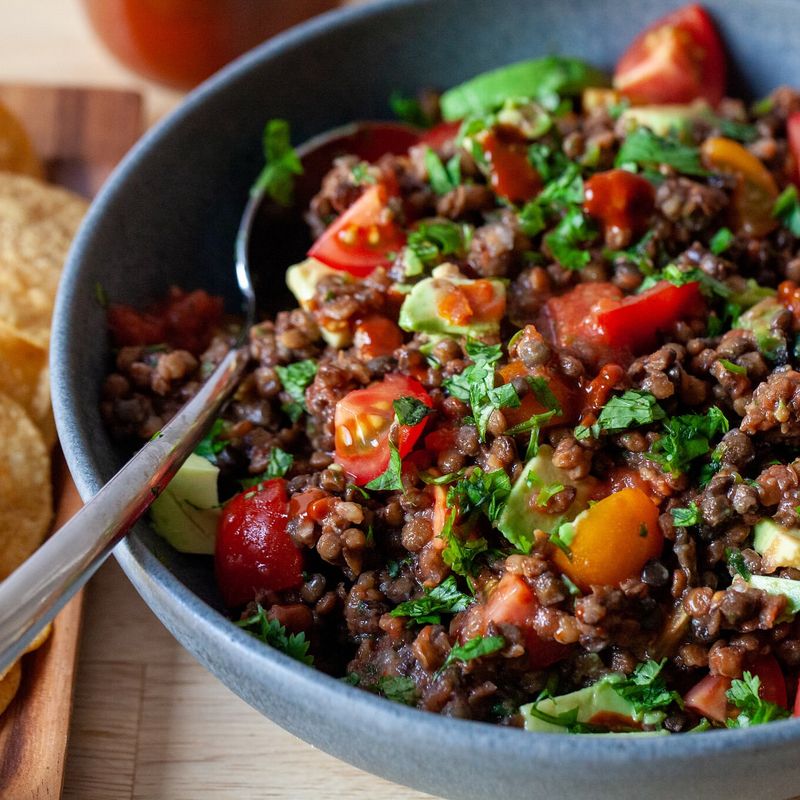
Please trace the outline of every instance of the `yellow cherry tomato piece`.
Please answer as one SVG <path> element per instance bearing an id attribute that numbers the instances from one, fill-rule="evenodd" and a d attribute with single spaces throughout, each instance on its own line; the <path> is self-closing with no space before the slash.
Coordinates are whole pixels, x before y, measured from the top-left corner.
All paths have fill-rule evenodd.
<path id="1" fill-rule="evenodd" d="M 777 223 L 772 214 L 773 208 L 779 192 L 773 176 L 759 159 L 736 141 L 723 137 L 711 137 L 704 142 L 701 149 L 703 161 L 708 169 L 735 176 L 737 180 L 732 199 L 733 218 L 731 222 L 738 232 L 757 237 L 765 236 L 775 228 Z"/>
<path id="2" fill-rule="evenodd" d="M 658 525 L 659 509 L 640 488 L 625 488 L 595 503 L 572 522 L 574 534 L 568 544 L 570 554 L 556 548 L 552 558 L 557 567 L 585 592 L 593 585 L 616 585 L 625 579 L 638 576 L 645 564 L 661 554 L 663 538 Z"/>

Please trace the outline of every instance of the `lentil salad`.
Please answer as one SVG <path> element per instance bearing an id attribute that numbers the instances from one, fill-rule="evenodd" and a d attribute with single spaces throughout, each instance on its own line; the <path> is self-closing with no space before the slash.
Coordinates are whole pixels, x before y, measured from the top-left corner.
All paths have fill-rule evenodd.
<path id="1" fill-rule="evenodd" d="M 217 465 L 226 497 L 216 538 L 216 570 L 223 598 L 242 625 L 273 645 L 368 690 L 430 711 L 540 730 L 676 732 L 716 726 L 753 724 L 784 716 L 800 660 L 794 588 L 800 563 L 792 546 L 798 515 L 796 335 L 800 310 L 797 195 L 800 95 L 783 87 L 755 107 L 721 96 L 717 36 L 703 11 L 692 5 L 655 24 L 650 32 L 688 30 L 704 44 L 703 78 L 695 87 L 648 85 L 627 75 L 645 59 L 625 53 L 610 90 L 592 68 L 569 58 L 528 61 L 535 91 L 519 95 L 519 74 L 486 80 L 396 106 L 433 126 L 407 149 L 368 161 L 357 152 L 336 161 L 307 212 L 314 239 L 309 260 L 288 271 L 300 307 L 258 324 L 250 332 L 251 370 L 199 454 Z M 232 342 L 218 300 L 176 290 L 150 315 L 112 305 L 109 324 L 120 348 L 103 390 L 102 411 L 115 436 L 149 438 L 183 404 Z M 284 125 L 268 125 L 268 188 L 286 201 L 287 179 L 297 168 Z"/>

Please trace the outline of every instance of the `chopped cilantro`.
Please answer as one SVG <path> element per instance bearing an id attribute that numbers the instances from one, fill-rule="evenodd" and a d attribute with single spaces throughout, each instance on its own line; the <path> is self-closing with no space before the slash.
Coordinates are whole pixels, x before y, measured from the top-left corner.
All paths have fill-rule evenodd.
<path id="1" fill-rule="evenodd" d="M 448 490 L 447 505 L 452 508 L 458 508 L 461 515 L 465 516 L 482 511 L 493 524 L 500 515 L 511 490 L 511 482 L 505 470 L 499 469 L 486 473 L 479 467 L 475 467 L 467 478 L 460 480 Z"/>
<path id="2" fill-rule="evenodd" d="M 528 159 L 543 181 L 547 184 L 562 175 L 571 167 L 572 163 L 560 148 L 555 148 L 545 143 L 537 142 L 528 147 Z"/>
<path id="3" fill-rule="evenodd" d="M 419 695 L 414 681 L 411 677 L 401 676 L 383 676 L 377 681 L 376 688 L 378 693 L 390 700 L 407 705 L 415 705 Z"/>
<path id="4" fill-rule="evenodd" d="M 263 148 L 266 162 L 252 189 L 253 192 L 264 190 L 274 201 L 283 206 L 290 206 L 293 200 L 294 176 L 303 174 L 302 164 L 290 141 L 290 131 L 288 121 L 281 119 L 272 119 L 267 122 L 263 136 Z"/>
<path id="5" fill-rule="evenodd" d="M 428 416 L 433 413 L 433 409 L 421 401 L 416 398 L 408 396 L 404 396 L 393 401 L 393 406 L 398 423 L 405 426 L 415 426 Z"/>
<path id="6" fill-rule="evenodd" d="M 718 230 L 711 239 L 709 243 L 710 250 L 716 255 L 720 255 L 728 249 L 735 239 L 735 236 L 729 228 L 723 227 Z"/>
<path id="7" fill-rule="evenodd" d="M 558 414 L 563 413 L 558 399 L 552 391 L 549 384 L 545 378 L 541 376 L 526 376 L 526 382 L 536 398 L 546 409 L 555 411 Z"/>
<path id="8" fill-rule="evenodd" d="M 740 550 L 733 548 L 726 548 L 725 551 L 726 564 L 730 570 L 739 575 L 746 581 L 750 579 L 751 573 L 747 567 L 742 554 Z"/>
<path id="9" fill-rule="evenodd" d="M 721 136 L 743 142 L 748 143 L 755 141 L 758 137 L 758 131 L 755 125 L 741 122 L 721 117 L 713 116 L 713 122 L 719 130 Z"/>
<path id="10" fill-rule="evenodd" d="M 632 675 L 622 682 L 611 684 L 613 689 L 624 698 L 629 701 L 637 712 L 643 713 L 665 707 L 675 702 L 682 707 L 682 698 L 677 692 L 668 690 L 661 673 L 667 658 L 658 662 L 650 660 L 637 665 Z"/>
<path id="11" fill-rule="evenodd" d="M 654 236 L 654 231 L 650 230 L 639 241 L 627 249 L 614 251 L 610 250 L 604 250 L 603 256 L 610 261 L 615 261 L 619 259 L 632 264 L 644 275 L 648 275 L 652 274 L 655 268 L 652 258 L 648 251 L 650 247 L 650 243 Z"/>
<path id="12" fill-rule="evenodd" d="M 358 162 L 351 170 L 351 175 L 354 182 L 359 185 L 370 184 L 374 184 L 378 182 L 374 175 L 370 174 L 368 170 L 369 165 L 365 162 Z"/>
<path id="13" fill-rule="evenodd" d="M 713 278 L 697 268 L 682 270 L 673 264 L 666 266 L 662 272 L 648 276 L 636 292 L 640 293 L 648 289 L 661 280 L 666 280 L 676 286 L 682 286 L 688 283 L 699 282 L 701 291 L 708 296 L 717 296 L 724 299 L 731 297 L 732 292 L 727 285 Z"/>
<path id="14" fill-rule="evenodd" d="M 774 720 L 789 717 L 789 711 L 775 704 L 762 699 L 759 694 L 760 680 L 758 676 L 752 675 L 749 671 L 745 671 L 741 680 L 736 679 L 732 681 L 731 688 L 726 692 L 726 696 L 731 703 L 739 709 L 739 714 L 733 719 L 726 720 L 729 728 L 742 728 L 762 724 Z"/>
<path id="15" fill-rule="evenodd" d="M 566 575 L 562 574 L 561 578 L 569 594 L 574 597 L 580 597 L 582 593 L 578 586 Z"/>
<path id="16" fill-rule="evenodd" d="M 463 254 L 468 246 L 472 231 L 470 226 L 447 221 L 429 223 L 421 222 L 416 229 L 409 234 L 407 245 L 403 253 L 403 259 L 406 275 L 410 277 L 421 274 L 426 266 L 431 266 L 439 262 L 443 256 Z"/>
<path id="17" fill-rule="evenodd" d="M 791 232 L 793 236 L 800 238 L 800 201 L 797 189 L 794 185 L 789 185 L 780 195 L 775 202 L 773 209 L 773 216 L 779 219 L 786 228 Z"/>
<path id="18" fill-rule="evenodd" d="M 463 645 L 457 645 L 452 648 L 437 674 L 441 674 L 444 670 L 456 661 L 466 662 L 478 658 L 496 653 L 505 646 L 505 639 L 501 636 L 478 636 L 469 640 Z"/>
<path id="19" fill-rule="evenodd" d="M 549 541 L 564 553 L 570 560 L 572 557 L 571 544 L 574 539 L 576 531 L 574 525 L 569 522 L 563 523 L 549 535 Z"/>
<path id="20" fill-rule="evenodd" d="M 548 219 L 560 211 L 565 212 L 565 219 L 569 216 L 569 220 L 564 226 L 556 239 L 556 247 L 570 232 L 573 237 L 580 235 L 579 227 L 588 230 L 588 223 L 584 220 L 582 224 L 577 216 L 583 217 L 581 209 L 584 195 L 583 181 L 578 165 L 566 160 L 560 168 L 553 168 L 552 173 L 555 177 L 548 182 L 536 198 L 525 205 L 517 215 L 522 231 L 527 235 L 533 237 L 546 228 Z M 534 145 L 529 151 L 529 159 L 534 151 Z"/>
<path id="21" fill-rule="evenodd" d="M 401 93 L 396 91 L 390 95 L 389 102 L 392 111 L 398 119 L 413 126 L 424 128 L 431 127 L 434 121 L 425 113 L 419 101 L 415 98 L 405 96 Z"/>
<path id="22" fill-rule="evenodd" d="M 608 732 L 605 728 L 587 723 L 578 722 L 578 714 L 580 710 L 578 706 L 563 712 L 554 715 L 544 712 L 539 709 L 537 704 L 533 704 L 527 707 L 527 713 L 536 718 L 546 723 L 565 728 L 567 732 L 572 734 L 603 733 Z"/>
<path id="23" fill-rule="evenodd" d="M 616 167 L 632 164 L 643 167 L 655 168 L 662 164 L 670 166 L 682 174 L 700 176 L 708 174 L 701 162 L 699 148 L 682 143 L 673 137 L 661 137 L 644 127 L 640 127 L 628 134 L 621 146 L 616 159 Z"/>
<path id="24" fill-rule="evenodd" d="M 607 433 L 615 433 L 627 430 L 632 427 L 647 424 L 664 419 L 666 415 L 654 396 L 650 393 L 642 390 L 628 390 L 621 396 L 613 396 L 603 408 L 595 424 L 590 427 L 578 426 L 574 433 L 576 439 L 581 440 L 591 437 L 597 438 L 602 430 Z"/>
<path id="25" fill-rule="evenodd" d="M 421 472 L 419 475 L 420 479 L 425 483 L 429 485 L 445 485 L 453 483 L 463 476 L 465 472 L 465 467 L 457 471 L 438 476 L 434 476 L 429 473 Z"/>
<path id="26" fill-rule="evenodd" d="M 472 575 L 475 570 L 474 562 L 477 557 L 488 550 L 488 544 L 486 539 L 482 537 L 469 539 L 461 539 L 453 530 L 456 512 L 452 511 L 447 514 L 443 529 L 439 535 L 447 544 L 441 554 L 444 561 L 455 573 L 466 576 Z"/>
<path id="27" fill-rule="evenodd" d="M 457 153 L 445 165 L 433 149 L 427 146 L 424 156 L 424 161 L 431 186 L 437 195 L 444 195 L 456 188 L 461 183 L 460 166 L 460 157 Z"/>
<path id="28" fill-rule="evenodd" d="M 718 407 L 712 406 L 705 415 L 691 414 L 681 415 L 665 420 L 662 437 L 654 442 L 649 452 L 649 457 L 661 464 L 673 473 L 685 472 L 691 462 L 711 451 L 710 441 L 716 434 L 728 432 L 729 426 L 728 420 Z"/>
<path id="29" fill-rule="evenodd" d="M 271 479 L 282 477 L 286 474 L 293 464 L 294 459 L 293 455 L 284 451 L 280 448 L 276 446 L 270 452 L 267 466 L 264 472 L 259 475 L 240 481 L 242 488 L 249 488 Z"/>
<path id="30" fill-rule="evenodd" d="M 544 240 L 554 258 L 564 267 L 574 270 L 583 269 L 589 262 L 592 256 L 588 251 L 579 247 L 595 239 L 596 232 L 588 218 L 579 207 L 573 206 L 567 212 L 553 231 L 545 236 Z"/>
<path id="31" fill-rule="evenodd" d="M 397 446 L 389 439 L 388 444 L 390 452 L 389 464 L 384 472 L 366 484 L 367 489 L 382 491 L 403 490 L 402 477 L 402 464 L 400 455 Z"/>
<path id="32" fill-rule="evenodd" d="M 307 665 L 313 664 L 313 657 L 308 652 L 310 644 L 302 632 L 288 635 L 284 626 L 275 619 L 269 619 L 264 608 L 259 604 L 255 614 L 245 619 L 235 622 L 237 626 L 241 627 L 263 642 L 283 652 L 287 655 Z"/>
<path id="33" fill-rule="evenodd" d="M 317 370 L 317 365 L 313 360 L 307 359 L 284 366 L 275 366 L 276 371 L 281 381 L 284 390 L 291 398 L 291 402 L 283 404 L 282 409 L 288 416 L 295 423 L 306 410 L 305 401 L 305 390 L 315 377 Z"/>
<path id="34" fill-rule="evenodd" d="M 679 527 L 686 527 L 696 525 L 700 522 L 700 515 L 699 510 L 695 502 L 691 501 L 687 507 L 683 508 L 674 508 L 670 510 L 675 525 Z"/>
<path id="35" fill-rule="evenodd" d="M 410 621 L 419 625 L 432 624 L 439 624 L 441 620 L 441 614 L 454 614 L 464 610 L 475 601 L 472 597 L 461 592 L 457 587 L 455 577 L 451 575 L 443 582 L 431 590 L 426 590 L 422 597 L 404 602 L 400 604 L 390 612 L 393 617 L 408 617 Z"/>
<path id="36" fill-rule="evenodd" d="M 719 359 L 719 363 L 727 370 L 733 373 L 741 375 L 747 375 L 747 370 L 744 366 L 738 365 L 731 361 L 727 359 Z"/>
<path id="37" fill-rule="evenodd" d="M 228 441 L 222 437 L 224 426 L 223 420 L 218 418 L 214 422 L 206 435 L 200 441 L 196 447 L 194 453 L 208 460 L 212 463 L 216 464 L 216 456 L 223 450 Z"/>

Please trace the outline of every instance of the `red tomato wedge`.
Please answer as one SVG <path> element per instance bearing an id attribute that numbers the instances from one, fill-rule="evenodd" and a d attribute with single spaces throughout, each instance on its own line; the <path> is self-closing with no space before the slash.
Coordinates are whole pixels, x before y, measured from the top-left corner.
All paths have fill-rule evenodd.
<path id="1" fill-rule="evenodd" d="M 787 122 L 787 135 L 790 151 L 794 160 L 794 168 L 792 172 L 792 181 L 798 186 L 800 186 L 800 112 L 795 112 L 788 117 Z"/>
<path id="2" fill-rule="evenodd" d="M 434 150 L 439 150 L 448 142 L 456 137 L 462 123 L 461 120 L 438 123 L 419 137 L 419 144 L 426 145 Z"/>
<path id="3" fill-rule="evenodd" d="M 666 281 L 661 281 L 640 294 L 627 297 L 616 306 L 598 314 L 597 321 L 605 341 L 612 346 L 627 347 L 636 352 L 652 344 L 658 331 L 666 329 L 679 320 L 703 310 L 703 301 L 698 282 L 691 282 L 678 286 Z"/>
<path id="4" fill-rule="evenodd" d="M 536 616 L 540 609 L 540 605 L 534 592 L 521 576 L 507 573 L 490 593 L 484 605 L 473 606 L 469 611 L 459 634 L 459 639 L 463 642 L 480 635 L 485 635 L 489 623 L 514 625 L 519 628 L 523 636 L 531 667 L 535 669 L 542 669 L 564 658 L 568 651 L 568 647 L 552 640 L 546 640 L 539 637 L 534 628 Z"/>
<path id="5" fill-rule="evenodd" d="M 585 194 L 584 209 L 587 213 L 600 221 L 605 232 L 617 230 L 625 233 L 627 238 L 644 232 L 647 228 L 649 218 L 654 208 L 655 192 L 652 184 L 644 178 L 622 169 L 615 169 L 609 171 L 597 173 L 585 182 Z"/>
<path id="6" fill-rule="evenodd" d="M 287 532 L 288 504 L 285 480 L 279 478 L 265 482 L 260 489 L 248 489 L 236 495 L 225 505 L 218 529 L 215 557 L 216 579 L 227 607 L 242 606 L 264 592 L 295 588 L 302 584 L 303 556 Z"/>
<path id="7" fill-rule="evenodd" d="M 308 255 L 334 268 L 348 272 L 357 277 L 367 277 L 377 266 L 389 266 L 394 256 L 405 244 L 405 234 L 397 223 L 389 204 L 390 192 L 383 183 L 371 186 L 342 214 L 327 228 L 308 251 Z"/>
<path id="8" fill-rule="evenodd" d="M 726 61 L 720 37 L 708 13 L 699 4 L 689 4 L 659 19 L 637 36 L 618 62 L 614 76 L 614 87 L 634 103 L 647 104 L 689 103 L 702 97 L 715 107 L 724 96 L 726 81 Z"/>
<path id="9" fill-rule="evenodd" d="M 402 397 L 412 397 L 432 408 L 432 400 L 421 384 L 413 378 L 397 374 L 392 374 L 367 388 L 350 392 L 336 404 L 334 419 L 335 429 L 335 460 L 351 477 L 357 485 L 363 485 L 382 474 L 388 466 L 390 457 L 389 434 L 395 415 L 393 401 Z M 410 452 L 426 425 L 427 417 L 414 426 L 403 425 L 399 426 L 397 445 L 401 458 Z"/>

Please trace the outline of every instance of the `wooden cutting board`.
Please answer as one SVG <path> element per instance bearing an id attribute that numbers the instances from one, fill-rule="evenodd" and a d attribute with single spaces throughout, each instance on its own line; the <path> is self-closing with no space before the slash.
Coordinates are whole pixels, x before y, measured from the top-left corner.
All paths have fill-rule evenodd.
<path id="1" fill-rule="evenodd" d="M 139 93 L 126 91 L 0 84 L 0 100 L 22 120 L 44 165 L 48 179 L 90 198 L 97 192 L 116 164 L 137 140 L 143 129 L 142 102 Z M 83 595 L 79 593 L 62 611 L 54 622 L 53 634 L 45 645 L 25 658 L 22 686 L 11 706 L 0 718 L 0 797 L 12 800 L 60 798 L 76 667 Z M 54 455 L 54 496 L 58 501 L 53 530 L 57 530 L 80 508 L 81 502 L 60 451 Z"/>

